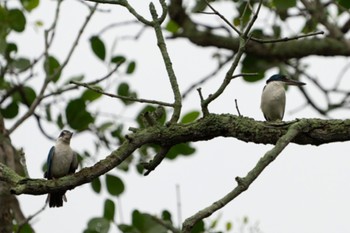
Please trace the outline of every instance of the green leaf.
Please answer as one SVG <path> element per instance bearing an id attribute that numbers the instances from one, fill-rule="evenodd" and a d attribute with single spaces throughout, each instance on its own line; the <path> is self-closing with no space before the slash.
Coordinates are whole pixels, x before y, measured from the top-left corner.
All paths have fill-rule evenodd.
<path id="1" fill-rule="evenodd" d="M 196 0 L 196 3 L 192 9 L 192 12 L 196 13 L 201 12 L 203 12 L 206 8 L 208 4 L 207 5 L 206 1 L 202 0 Z M 209 2 L 211 2 L 210 0 Z"/>
<path id="2" fill-rule="evenodd" d="M 28 223 L 25 223 L 23 226 L 22 224 L 19 232 L 17 228 L 16 231 L 13 232 L 26 233 L 33 233 L 35 232 L 32 228 Z"/>
<path id="3" fill-rule="evenodd" d="M 87 89 L 83 92 L 82 97 L 83 100 L 91 102 L 101 97 L 102 95 L 102 94 L 92 90 L 88 89 Z M 94 86 L 94 88 L 101 89 L 102 91 L 102 88 L 98 86 Z"/>
<path id="4" fill-rule="evenodd" d="M 21 0 L 22 5 L 24 8 L 25 9 L 28 11 L 30 11 L 36 8 L 36 6 L 37 8 L 39 4 L 39 0 Z"/>
<path id="5" fill-rule="evenodd" d="M 17 91 L 13 97 L 16 100 L 21 102 L 25 105 L 29 107 L 34 101 L 36 98 L 36 94 L 33 88 L 32 88 L 28 86 L 23 86 L 25 87 L 22 87 Z"/>
<path id="6" fill-rule="evenodd" d="M 246 55 L 242 62 L 242 73 L 258 73 L 258 75 L 250 76 L 244 76 L 244 80 L 248 82 L 255 82 L 260 80 L 264 78 L 265 73 L 269 68 L 273 67 L 273 63 L 268 61 L 262 60 L 264 59 L 259 59 L 254 56 Z"/>
<path id="7" fill-rule="evenodd" d="M 166 233 L 168 232 L 166 228 L 163 226 L 157 223 L 152 219 L 150 215 L 145 213 L 141 213 L 137 210 L 134 210 L 132 214 L 132 224 L 139 232 L 146 233 Z"/>
<path id="8" fill-rule="evenodd" d="M 31 64 L 29 59 L 25 58 L 19 58 L 15 60 L 14 60 L 12 64 L 13 67 L 19 71 L 17 72 L 22 72 L 28 69 L 29 68 Z"/>
<path id="9" fill-rule="evenodd" d="M 85 101 L 82 99 L 74 99 L 76 100 L 71 100 L 68 104 L 66 108 L 66 114 L 67 122 L 71 128 L 76 130 L 81 131 L 87 128 L 88 128 L 89 124 L 94 122 L 94 118 L 92 116 L 88 111 L 87 113 Z"/>
<path id="10" fill-rule="evenodd" d="M 172 33 L 176 33 L 180 28 L 180 27 L 175 21 L 171 20 L 170 20 L 167 24 L 165 28 L 166 30 Z"/>
<path id="11" fill-rule="evenodd" d="M 47 122 L 48 120 L 49 122 L 52 121 L 51 108 L 51 104 L 47 104 L 46 106 L 45 104 L 45 110 Z"/>
<path id="12" fill-rule="evenodd" d="M 120 56 L 115 56 L 111 58 L 111 62 L 113 63 L 120 64 L 124 63 L 126 60 L 127 59 L 123 56 L 118 55 Z"/>
<path id="13" fill-rule="evenodd" d="M 348 9 L 350 9 L 350 1 L 348 0 L 338 0 L 338 3 L 342 6 Z"/>
<path id="14" fill-rule="evenodd" d="M 231 222 L 227 222 L 225 227 L 226 229 L 226 231 L 230 231 L 232 228 L 232 223 Z"/>
<path id="15" fill-rule="evenodd" d="M 115 205 L 113 201 L 109 199 L 106 199 L 104 205 L 104 215 L 103 215 L 105 219 L 106 219 L 113 222 L 114 221 L 115 209 Z"/>
<path id="16" fill-rule="evenodd" d="M 3 109 L 1 109 L 1 113 L 4 118 L 11 119 L 17 116 L 18 112 L 19 112 L 19 108 L 17 103 L 14 101 L 13 101 Z"/>
<path id="17" fill-rule="evenodd" d="M 296 0 L 273 0 L 273 4 L 275 5 L 277 9 L 281 10 L 285 10 L 292 7 L 296 6 Z"/>
<path id="18" fill-rule="evenodd" d="M 22 11 L 18 9 L 12 9 L 8 11 L 8 21 L 10 28 L 17 32 L 23 32 L 25 28 L 26 23 L 26 19 Z"/>
<path id="19" fill-rule="evenodd" d="M 107 233 L 108 233 L 110 227 L 110 223 L 107 219 L 103 218 L 92 218 L 88 223 L 88 228 L 89 232 Z"/>
<path id="20" fill-rule="evenodd" d="M 141 233 L 133 226 L 132 226 L 125 224 L 121 224 L 117 226 L 119 227 L 118 228 L 121 232 L 126 233 Z"/>
<path id="21" fill-rule="evenodd" d="M 61 129 L 63 129 L 64 126 L 62 114 L 59 114 L 57 118 L 57 122 L 56 120 L 57 126 Z"/>
<path id="22" fill-rule="evenodd" d="M 113 137 L 119 140 L 120 143 L 122 143 L 125 139 L 122 133 L 123 128 L 122 125 L 119 125 L 116 129 L 111 132 L 110 132 L 112 137 Z"/>
<path id="23" fill-rule="evenodd" d="M 91 186 L 93 190 L 97 193 L 100 193 L 101 189 L 101 182 L 98 176 L 97 178 L 93 179 L 91 183 Z"/>
<path id="24" fill-rule="evenodd" d="M 162 218 L 164 221 L 168 221 L 168 222 L 172 223 L 172 221 L 171 217 L 172 217 L 170 212 L 166 210 L 162 211 Z"/>
<path id="25" fill-rule="evenodd" d="M 240 27 L 245 27 L 249 21 L 251 17 L 252 13 L 251 9 L 248 7 L 247 6 L 248 3 L 245 1 L 240 1 L 239 5 L 237 9 L 239 13 L 239 15 L 233 19 L 233 22 L 235 26 Z"/>
<path id="26" fill-rule="evenodd" d="M 61 68 L 60 64 L 56 58 L 52 56 L 48 56 L 44 63 L 44 70 L 48 79 L 49 77 L 53 82 L 57 82 L 60 77 L 61 73 Z"/>
<path id="27" fill-rule="evenodd" d="M 127 74 L 131 74 L 135 71 L 136 65 L 135 61 L 130 61 L 132 62 L 129 62 L 126 72 Z"/>
<path id="28" fill-rule="evenodd" d="M 12 60 L 11 56 L 13 53 L 17 53 L 18 49 L 16 44 L 12 43 L 8 43 L 6 46 L 5 51 L 5 55 L 4 53 L 6 60 L 10 61 Z"/>
<path id="29" fill-rule="evenodd" d="M 190 123 L 194 121 L 199 117 L 200 113 L 201 112 L 195 111 L 191 111 L 193 112 L 190 112 L 183 116 L 181 120 L 181 123 L 186 124 L 186 123 Z"/>
<path id="30" fill-rule="evenodd" d="M 166 156 L 166 158 L 171 159 L 171 160 L 174 159 L 179 155 L 191 155 L 195 153 L 195 148 L 191 147 L 190 144 L 191 143 L 181 143 L 172 147 L 169 151 Z"/>
<path id="31" fill-rule="evenodd" d="M 205 227 L 204 222 L 205 221 L 201 220 L 195 224 L 191 232 L 192 233 L 201 233 L 205 232 Z"/>
<path id="32" fill-rule="evenodd" d="M 137 98 L 137 96 L 136 92 L 131 92 L 128 84 L 124 82 L 120 84 L 117 89 L 117 94 L 121 96 L 131 97 L 133 98 Z M 134 101 L 127 100 L 121 99 L 122 102 L 127 105 L 134 103 Z"/>
<path id="33" fill-rule="evenodd" d="M 108 192 L 112 195 L 117 196 L 118 196 L 123 193 L 125 188 L 124 184 L 120 178 L 116 176 L 107 174 L 106 177 L 106 183 Z"/>
<path id="34" fill-rule="evenodd" d="M 102 40 L 97 36 L 92 36 L 90 39 L 90 44 L 93 51 L 95 55 L 103 61 L 105 60 L 106 52 L 105 46 Z"/>
<path id="35" fill-rule="evenodd" d="M 117 92 L 118 95 L 123 96 L 128 96 L 129 94 L 129 85 L 126 83 L 125 82 L 121 83 L 118 87 Z"/>

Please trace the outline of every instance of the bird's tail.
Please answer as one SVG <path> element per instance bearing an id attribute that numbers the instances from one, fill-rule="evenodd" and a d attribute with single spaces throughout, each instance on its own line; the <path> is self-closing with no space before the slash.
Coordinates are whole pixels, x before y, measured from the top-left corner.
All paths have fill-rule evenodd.
<path id="1" fill-rule="evenodd" d="M 66 202 L 67 200 L 65 196 L 65 192 L 67 191 L 63 191 L 59 192 L 49 193 L 46 202 L 50 203 L 49 204 L 49 207 L 59 207 L 63 206 L 63 201 L 65 201 Z"/>

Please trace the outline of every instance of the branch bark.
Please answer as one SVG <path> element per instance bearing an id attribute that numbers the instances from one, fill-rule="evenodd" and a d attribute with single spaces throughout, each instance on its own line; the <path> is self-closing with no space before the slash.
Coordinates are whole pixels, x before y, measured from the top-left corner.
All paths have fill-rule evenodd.
<path id="1" fill-rule="evenodd" d="M 283 41 L 283 43 L 267 43 L 251 40 L 247 44 L 245 53 L 254 57 L 269 60 L 274 60 L 281 61 L 293 58 L 300 58 L 307 57 L 311 55 L 329 56 L 333 56 L 337 55 L 342 56 L 350 56 L 350 49 L 346 41 L 330 37 L 314 38 L 303 38 L 302 35 L 294 38 L 296 39 L 285 41 L 286 38 L 270 40 L 271 41 Z M 180 37 L 189 39 L 193 43 L 199 46 L 207 47 L 212 46 L 237 52 L 239 48 L 239 36 L 235 37 L 229 36 L 223 36 L 215 33 L 209 30 L 199 30 L 196 23 L 191 19 L 183 5 L 182 0 L 171 0 L 169 7 L 169 12 L 170 18 L 174 21 L 181 27 L 181 31 L 173 36 L 176 37 Z M 315 32 L 318 34 L 322 32 Z"/>
<path id="2" fill-rule="evenodd" d="M 7 166 L 0 165 L 0 179 L 6 182 L 10 185 L 12 194 L 25 194 L 40 195 L 55 191 L 66 189 L 72 189 L 77 186 L 90 182 L 95 178 L 107 172 L 117 166 L 139 148 L 143 145 L 154 143 L 165 147 L 175 145 L 179 143 L 209 140 L 218 137 L 230 137 L 238 139 L 242 141 L 264 144 L 276 144 L 280 137 L 286 134 L 289 126 L 295 122 L 290 122 L 285 124 L 276 126 L 270 125 L 266 122 L 256 121 L 254 119 L 226 114 L 219 115 L 213 114 L 209 114 L 208 116 L 190 124 L 174 124 L 167 126 L 161 126 L 157 125 L 140 130 L 127 136 L 127 140 L 117 149 L 105 158 L 91 167 L 84 168 L 73 175 L 68 176 L 55 180 L 33 179 L 28 179 L 18 176 L 11 177 L 6 174 L 13 174 Z M 303 132 L 295 137 L 291 142 L 302 145 L 320 145 L 328 143 L 344 141 L 350 141 L 350 120 L 332 120 L 310 119 L 302 119 L 307 126 Z"/>

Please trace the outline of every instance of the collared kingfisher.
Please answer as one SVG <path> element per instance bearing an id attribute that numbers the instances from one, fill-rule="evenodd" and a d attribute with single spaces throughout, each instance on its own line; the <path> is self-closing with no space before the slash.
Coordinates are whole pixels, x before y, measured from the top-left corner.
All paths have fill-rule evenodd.
<path id="1" fill-rule="evenodd" d="M 56 179 L 64 176 L 70 174 L 74 173 L 78 166 L 78 161 L 77 154 L 71 149 L 70 145 L 70 141 L 73 133 L 67 130 L 63 130 L 60 134 L 56 142 L 55 146 L 52 146 L 49 152 L 47 160 L 47 170 L 44 175 L 45 178 L 49 179 Z M 48 194 L 47 201 L 49 203 L 49 207 L 59 207 L 63 206 L 63 201 L 67 201 L 65 195 L 66 189 L 61 191 L 53 192 Z"/>
<path id="2" fill-rule="evenodd" d="M 261 109 L 265 117 L 266 121 L 282 121 L 284 115 L 285 109 L 286 98 L 285 91 L 285 85 L 293 85 L 300 86 L 305 85 L 305 83 L 289 79 L 284 75 L 279 74 L 275 74 L 270 77 L 267 81 L 262 93 L 261 100 Z"/>

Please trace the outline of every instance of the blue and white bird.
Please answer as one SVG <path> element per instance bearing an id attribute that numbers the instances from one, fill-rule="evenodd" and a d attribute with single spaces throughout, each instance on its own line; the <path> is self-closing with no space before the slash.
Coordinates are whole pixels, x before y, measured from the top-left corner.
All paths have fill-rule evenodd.
<path id="1" fill-rule="evenodd" d="M 270 77 L 267 81 L 262 93 L 261 100 L 261 109 L 264 115 L 264 116 L 267 121 L 282 121 L 284 115 L 286 102 L 285 87 L 287 85 L 293 85 L 300 86 L 305 85 L 305 83 L 289 79 L 284 75 L 279 74 L 275 74 Z"/>
<path id="2" fill-rule="evenodd" d="M 57 140 L 55 145 L 50 149 L 47 160 L 47 170 L 44 175 L 45 178 L 49 179 L 56 179 L 64 176 L 70 174 L 74 173 L 78 166 L 77 154 L 71 149 L 70 145 L 70 141 L 73 133 L 67 130 L 63 130 L 60 134 Z M 63 206 L 63 201 L 67 201 L 65 195 L 66 189 L 61 191 L 54 192 L 48 194 L 47 202 L 48 202 L 50 207 L 59 207 Z"/>

